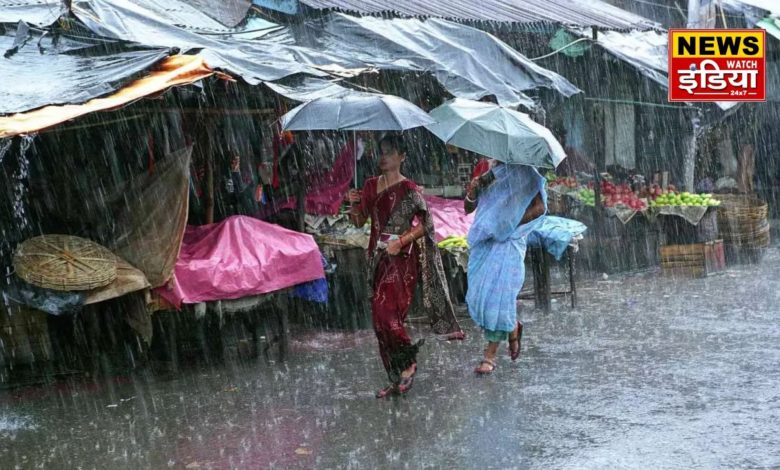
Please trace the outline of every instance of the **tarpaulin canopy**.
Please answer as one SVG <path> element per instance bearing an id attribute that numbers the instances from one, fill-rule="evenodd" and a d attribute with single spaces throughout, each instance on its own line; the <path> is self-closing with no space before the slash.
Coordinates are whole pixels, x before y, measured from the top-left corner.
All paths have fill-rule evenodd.
<path id="1" fill-rule="evenodd" d="M 92 31 L 102 36 L 130 41 L 149 46 L 177 47 L 184 51 L 198 51 L 211 67 L 221 69 L 240 77 L 250 84 L 276 80 L 299 73 L 322 77 L 333 74 L 349 76 L 374 68 L 392 70 L 430 72 L 455 96 L 477 98 L 490 94 L 496 95 L 502 104 L 515 105 L 532 103 L 522 92 L 541 86 L 557 89 L 567 97 L 580 91 L 562 77 L 535 64 L 490 34 L 461 24 L 436 19 L 427 21 L 398 19 L 358 18 L 340 14 L 331 14 L 320 20 L 306 21 L 301 28 L 292 31 L 253 16 L 240 28 L 219 31 L 196 9 L 173 2 L 174 7 L 162 9 L 153 2 L 141 0 L 132 3 L 121 0 L 84 0 L 72 2 L 73 13 Z M 256 35 L 250 39 L 245 35 L 254 28 Z M 187 13 L 180 20 L 180 12 Z"/>
<path id="2" fill-rule="evenodd" d="M 0 138 L 38 131 L 92 112 L 108 110 L 120 107 L 139 99 L 168 89 L 173 86 L 188 84 L 196 82 L 213 74 L 212 70 L 206 65 L 201 57 L 195 56 L 178 55 L 166 58 L 151 72 L 143 78 L 132 82 L 118 91 L 106 97 L 93 99 L 79 105 L 48 106 L 29 112 L 0 117 Z M 59 78 L 51 77 L 50 81 L 55 81 Z"/>
<path id="3" fill-rule="evenodd" d="M 384 19 L 372 17 L 355 17 L 343 14 L 332 14 L 320 21 L 307 21 L 295 35 L 297 44 L 335 56 L 345 58 L 337 64 L 348 69 L 370 64 L 382 69 L 423 72 L 430 72 L 453 96 L 475 99 L 494 94 L 501 105 L 532 105 L 533 101 L 522 92 L 541 87 L 552 88 L 567 97 L 581 91 L 563 77 L 537 65 L 495 37 L 483 31 L 460 24 L 438 19 L 421 20 L 415 19 Z M 319 57 L 301 54 L 299 59 L 312 65 L 324 66 Z"/>
<path id="4" fill-rule="evenodd" d="M 207 0 L 188 1 L 178 0 L 166 0 L 162 3 L 158 0 L 75 0 L 70 3 L 73 13 L 93 31 L 105 36 L 130 40 L 133 36 L 138 43 L 149 44 L 159 41 L 165 41 L 167 46 L 174 46 L 173 42 L 178 42 L 183 45 L 202 41 L 196 35 L 210 35 L 215 39 L 237 35 L 259 37 L 281 27 L 260 17 L 251 17 L 250 21 L 245 21 L 249 5 L 242 6 L 234 2 L 226 7 L 223 1 Z M 226 10 L 231 7 L 231 15 L 226 15 L 218 10 Z M 230 27 L 225 24 L 226 20 L 240 26 Z M 222 22 L 217 20 L 217 16 L 231 18 L 222 18 Z"/>
<path id="5" fill-rule="evenodd" d="M 756 25 L 764 29 L 771 35 L 780 40 L 780 17 L 775 18 L 765 18 L 758 22 Z"/>
<path id="6" fill-rule="evenodd" d="M 763 12 L 767 12 L 771 15 L 776 16 L 780 16 L 780 4 L 775 0 L 722 0 L 722 5 L 729 10 L 741 12 L 746 14 L 746 16 L 762 14 Z"/>
<path id="7" fill-rule="evenodd" d="M 110 94 L 151 69 L 170 55 L 169 49 L 140 47 L 119 41 L 88 39 L 72 35 L 45 35 L 39 30 L 33 30 L 22 22 L 4 27 L 4 33 L 0 34 L 0 51 L 5 54 L 2 67 L 3 85 L 0 89 L 0 115 L 27 111 L 49 105 L 79 103 Z"/>
<path id="8" fill-rule="evenodd" d="M 283 27 L 258 18 L 252 18 L 244 28 L 228 30 L 198 11 L 175 2 L 176 9 L 162 8 L 152 2 L 146 1 L 130 2 L 122 0 L 87 0 L 72 2 L 72 13 L 97 35 L 129 41 L 149 46 L 177 47 L 183 52 L 199 53 L 210 67 L 223 70 L 240 77 L 252 86 L 265 81 L 272 81 L 300 73 L 316 76 L 328 76 L 325 72 L 298 62 L 294 54 L 285 47 L 291 40 Z M 181 20 L 177 14 L 183 11 L 188 12 Z M 325 57 L 320 60 L 326 63 L 333 61 Z M 248 31 L 255 32 L 247 38 Z"/>
<path id="9" fill-rule="evenodd" d="M 4 24 L 2 40 L 11 59 L 4 71 L 20 79 L 4 81 L 5 96 L 0 113 L 17 113 L 53 104 L 84 104 L 80 106 L 49 107 L 32 112 L 0 119 L 0 138 L 35 131 L 91 112 L 114 108 L 175 85 L 194 82 L 211 74 L 214 69 L 223 70 L 253 85 L 272 82 L 298 75 L 323 78 L 338 76 L 346 77 L 377 69 L 431 74 L 454 96 L 474 99 L 494 94 L 502 104 L 531 106 L 534 102 L 523 92 L 539 87 L 549 87 L 569 96 L 580 91 L 564 78 L 535 64 L 490 34 L 464 25 L 441 20 L 358 18 L 337 14 L 306 22 L 294 31 L 251 15 L 236 28 L 228 28 L 197 9 L 179 1 L 166 2 L 166 8 L 151 0 L 75 0 L 71 6 L 73 15 L 78 21 L 69 20 L 69 28 L 81 36 L 78 40 L 59 26 L 51 26 L 44 37 L 21 26 Z M 311 82 L 303 90 L 289 89 L 285 93 L 307 101 L 309 96 L 343 92 L 333 85 Z M 163 61 L 159 69 L 137 82 L 127 83 L 152 67 L 175 49 L 191 56 L 172 57 Z M 84 103 L 89 99 L 105 96 L 123 86 L 127 88 L 108 97 Z M 0 10 L 8 18 L 25 17 L 20 13 Z M 45 83 L 51 90 L 40 90 Z"/>
<path id="10" fill-rule="evenodd" d="M 47 26 L 53 23 L 61 16 L 66 13 L 66 9 L 65 2 L 61 0 L 0 0 L 0 23 L 16 23 L 20 21 L 39 26 Z"/>
<path id="11" fill-rule="evenodd" d="M 608 29 L 651 29 L 659 26 L 654 22 L 600 0 L 480 0 L 404 0 L 398 1 L 364 0 L 252 0 L 256 5 L 290 14 L 300 13 L 305 8 L 324 10 L 334 10 L 370 14 L 397 15 L 407 17 L 433 17 L 469 21 L 529 24 L 550 23 L 591 27 L 595 26 Z M 769 2 L 774 0 L 750 0 Z"/>
<path id="12" fill-rule="evenodd" d="M 633 66 L 638 72 L 654 81 L 664 89 L 668 89 L 668 34 L 664 32 L 650 31 L 632 31 L 628 32 L 610 31 L 598 32 L 596 43 L 617 58 Z M 735 102 L 717 102 L 716 105 L 723 110 L 731 109 L 739 103 Z M 577 29 L 571 31 L 588 38 L 591 34 L 591 30 Z"/>
<path id="13" fill-rule="evenodd" d="M 216 224 L 187 227 L 181 250 L 170 286 L 157 289 L 157 293 L 178 308 L 183 303 L 188 304 L 246 297 L 269 293 L 325 277 L 321 255 L 314 239 L 309 235 L 293 231 L 246 216 L 234 216 Z"/>
<path id="14" fill-rule="evenodd" d="M 318 78 L 303 76 L 291 83 L 287 84 L 268 82 L 264 83 L 273 91 L 293 101 L 309 101 L 326 97 L 333 98 L 345 96 L 349 94 L 356 93 L 356 91 L 342 86 L 331 81 Z"/>

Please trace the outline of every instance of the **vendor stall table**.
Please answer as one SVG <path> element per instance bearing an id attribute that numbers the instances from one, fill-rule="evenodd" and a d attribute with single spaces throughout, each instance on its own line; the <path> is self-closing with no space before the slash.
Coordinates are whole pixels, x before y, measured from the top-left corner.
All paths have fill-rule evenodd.
<path id="1" fill-rule="evenodd" d="M 335 269 L 333 273 L 327 275 L 329 289 L 328 310 L 328 317 L 325 326 L 352 330 L 365 329 L 371 328 L 371 314 L 368 302 L 369 294 L 366 276 L 367 270 L 365 249 L 332 241 L 319 241 L 323 252 Z"/>
<path id="2" fill-rule="evenodd" d="M 571 246 L 566 249 L 566 263 L 569 287 L 568 290 L 552 290 L 551 285 L 550 266 L 555 261 L 552 255 L 548 253 L 540 246 L 528 247 L 528 255 L 530 255 L 530 259 L 534 290 L 532 294 L 522 294 L 517 298 L 524 299 L 534 299 L 536 308 L 540 308 L 545 312 L 551 312 L 552 297 L 569 296 L 571 308 L 576 308 L 577 300 L 575 273 L 575 249 Z"/>

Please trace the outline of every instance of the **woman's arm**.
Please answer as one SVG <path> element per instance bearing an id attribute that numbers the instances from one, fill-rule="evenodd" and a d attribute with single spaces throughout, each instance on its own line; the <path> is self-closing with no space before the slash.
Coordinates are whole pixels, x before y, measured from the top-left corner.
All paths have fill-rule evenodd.
<path id="1" fill-rule="evenodd" d="M 402 249 L 425 235 L 425 228 L 423 224 L 418 224 L 417 226 L 413 227 L 402 235 L 399 238 L 388 243 L 386 250 L 388 254 L 394 256 L 399 254 Z"/>
<path id="2" fill-rule="evenodd" d="M 495 179 L 495 174 L 489 170 L 480 176 L 473 179 L 469 185 L 464 203 L 464 209 L 467 215 L 476 210 L 479 193 L 490 185 Z"/>
<path id="3" fill-rule="evenodd" d="M 349 216 L 350 220 L 356 227 L 360 228 L 364 226 L 368 218 L 365 212 L 361 191 L 353 189 L 348 192 L 347 198 L 352 205 L 353 205 L 349 212 Z"/>
<path id="4" fill-rule="evenodd" d="M 425 228 L 423 224 L 418 224 L 417 226 L 413 227 L 399 238 L 403 246 L 407 246 L 425 235 Z"/>
<path id="5" fill-rule="evenodd" d="M 464 201 L 464 209 L 466 214 L 469 214 L 475 211 L 477 207 L 477 196 L 476 187 L 478 184 L 478 178 L 474 178 L 468 186 L 466 194 Z"/>
<path id="6" fill-rule="evenodd" d="M 529 222 L 534 220 L 544 214 L 545 210 L 544 203 L 542 199 L 541 192 L 536 195 L 527 209 L 521 221 L 521 225 Z"/>

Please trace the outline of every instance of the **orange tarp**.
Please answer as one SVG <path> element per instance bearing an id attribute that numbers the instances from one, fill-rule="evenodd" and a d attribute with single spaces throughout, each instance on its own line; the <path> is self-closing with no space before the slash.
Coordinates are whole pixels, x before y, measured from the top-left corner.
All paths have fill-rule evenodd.
<path id="1" fill-rule="evenodd" d="M 162 62 L 155 71 L 151 72 L 146 76 L 131 83 L 107 97 L 93 99 L 83 104 L 77 105 L 67 105 L 47 106 L 33 111 L 0 117 L 0 138 L 35 132 L 90 113 L 118 108 L 145 97 L 165 90 L 173 86 L 189 84 L 210 76 L 215 72 L 207 66 L 200 56 L 186 55 L 177 55 L 169 57 Z"/>

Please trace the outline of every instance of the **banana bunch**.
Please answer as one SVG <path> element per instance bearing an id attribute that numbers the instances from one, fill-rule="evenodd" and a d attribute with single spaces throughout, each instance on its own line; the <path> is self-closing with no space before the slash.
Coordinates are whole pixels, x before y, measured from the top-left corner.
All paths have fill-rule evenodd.
<path id="1" fill-rule="evenodd" d="M 446 238 L 436 245 L 441 249 L 449 250 L 461 248 L 464 249 L 468 249 L 468 244 L 465 236 L 451 236 Z"/>

